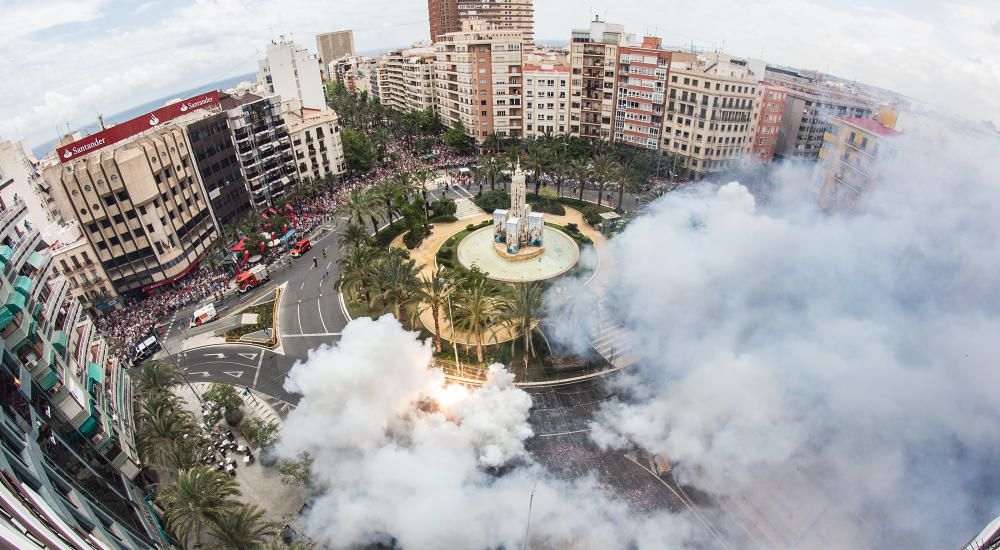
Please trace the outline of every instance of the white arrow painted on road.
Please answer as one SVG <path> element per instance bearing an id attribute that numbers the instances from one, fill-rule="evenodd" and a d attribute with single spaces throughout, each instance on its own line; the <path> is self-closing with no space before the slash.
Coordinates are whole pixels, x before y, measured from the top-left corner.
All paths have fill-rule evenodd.
<path id="1" fill-rule="evenodd" d="M 236 378 L 240 378 L 242 375 L 244 371 L 225 371 L 222 373 L 232 376 Z"/>
<path id="2" fill-rule="evenodd" d="M 186 373 L 190 375 L 195 375 L 199 374 L 205 377 L 209 376 L 210 373 L 206 371 L 199 371 L 195 372 L 192 372 Z"/>
<path id="3" fill-rule="evenodd" d="M 221 353 L 207 353 L 206 352 L 205 357 L 215 357 L 219 359 L 224 359 L 225 355 Z"/>
<path id="4" fill-rule="evenodd" d="M 257 353 L 238 353 L 239 356 L 252 360 L 253 360 L 257 357 Z"/>

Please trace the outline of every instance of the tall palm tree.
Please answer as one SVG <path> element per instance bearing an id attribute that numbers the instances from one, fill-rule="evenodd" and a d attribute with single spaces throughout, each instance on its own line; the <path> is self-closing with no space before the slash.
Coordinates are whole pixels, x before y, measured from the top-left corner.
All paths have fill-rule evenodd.
<path id="1" fill-rule="evenodd" d="M 531 335 L 542 314 L 543 304 L 543 288 L 537 281 L 523 284 L 516 284 L 505 287 L 497 304 L 497 321 L 520 333 L 523 338 L 523 345 L 524 365 L 526 370 L 529 360 L 529 352 L 532 357 L 536 356 Z"/>
<path id="2" fill-rule="evenodd" d="M 379 279 L 383 304 L 390 305 L 396 318 L 403 324 L 404 328 L 410 325 L 407 318 L 402 315 L 403 308 L 417 298 L 420 284 L 418 276 L 419 270 L 412 259 L 401 260 L 390 254 L 385 257 L 383 261 L 378 262 L 379 268 Z"/>
<path id="3" fill-rule="evenodd" d="M 209 526 L 209 532 L 217 540 L 209 547 L 221 550 L 254 550 L 264 544 L 277 533 L 277 526 L 272 522 L 266 521 L 262 510 L 254 505 L 240 504 L 231 508 L 214 520 Z"/>
<path id="4" fill-rule="evenodd" d="M 592 170 L 589 158 L 585 157 L 581 157 L 573 160 L 569 167 L 570 171 L 578 182 L 579 188 L 579 200 L 583 200 L 584 191 L 586 184 L 589 180 L 592 174 Z"/>
<path id="5" fill-rule="evenodd" d="M 359 224 L 364 225 L 364 218 L 373 212 L 373 204 L 372 195 L 367 189 L 359 188 L 353 188 L 346 194 L 344 206 L 346 208 L 349 218 L 355 218 Z M 378 227 L 377 223 L 373 223 L 374 232 L 378 234 Z"/>
<path id="6" fill-rule="evenodd" d="M 384 220 L 390 224 L 394 223 L 393 217 L 396 212 L 393 202 L 396 197 L 400 192 L 399 185 L 395 179 L 391 179 L 376 183 L 370 190 L 373 207 L 380 202 L 385 212 Z"/>
<path id="7" fill-rule="evenodd" d="M 202 530 L 217 520 L 229 509 L 235 505 L 233 498 L 239 495 L 238 484 L 226 474 L 200 466 L 179 472 L 177 479 L 166 488 L 160 499 L 165 511 L 165 517 L 167 525 L 179 540 L 186 545 L 193 536 L 195 547 L 200 546 Z"/>
<path id="8" fill-rule="evenodd" d="M 420 192 L 423 200 L 423 205 L 425 221 L 425 227 L 429 216 L 429 205 L 427 193 L 428 191 L 428 185 L 434 180 L 434 173 L 425 168 L 420 168 L 412 173 L 411 176 L 413 183 Z"/>
<path id="9" fill-rule="evenodd" d="M 617 206 L 616 210 L 620 213 L 622 209 L 624 194 L 626 189 L 632 186 L 635 179 L 635 162 L 634 157 L 623 161 L 619 164 L 615 180 L 618 193 Z"/>
<path id="10" fill-rule="evenodd" d="M 474 335 L 476 343 L 477 359 L 480 364 L 484 362 L 482 339 L 483 333 L 493 324 L 497 309 L 496 300 L 493 294 L 492 288 L 486 281 L 478 281 L 470 285 L 464 285 L 458 295 L 458 299 L 454 306 L 453 316 L 456 328 Z"/>
<path id="11" fill-rule="evenodd" d="M 362 245 L 349 249 L 347 255 L 341 255 L 336 262 L 341 271 L 341 286 L 349 289 L 353 288 L 364 297 L 367 307 L 371 307 L 372 268 L 373 262 L 376 258 L 374 251 L 371 247 Z"/>
<path id="12" fill-rule="evenodd" d="M 181 377 L 180 370 L 174 365 L 157 361 L 151 361 L 143 364 L 139 371 L 136 381 L 140 394 L 144 394 L 156 392 L 166 392 L 180 383 Z"/>
<path id="13" fill-rule="evenodd" d="M 146 462 L 153 464 L 162 465 L 170 463 L 172 452 L 171 445 L 176 441 L 184 438 L 184 436 L 195 432 L 196 428 L 193 416 L 187 411 L 180 409 L 160 409 L 155 416 L 142 415 L 141 430 L 137 433 L 136 441 L 138 449 Z"/>
<path id="14" fill-rule="evenodd" d="M 534 192 L 537 196 L 540 191 L 542 175 L 549 165 L 550 152 L 543 142 L 537 140 L 530 143 L 528 149 L 528 153 L 525 163 L 528 169 L 533 172 L 534 188 Z"/>
<path id="15" fill-rule="evenodd" d="M 370 240 L 369 235 L 364 227 L 350 221 L 345 227 L 340 236 L 338 242 L 341 252 L 344 252 L 344 248 L 353 249 L 369 244 Z"/>
<path id="16" fill-rule="evenodd" d="M 194 432 L 189 432 L 176 439 L 164 443 L 163 449 L 159 453 L 159 458 L 151 463 L 161 472 L 175 472 L 189 469 L 201 465 L 204 457 L 202 446 L 203 442 L 200 437 L 193 435 Z"/>
<path id="17" fill-rule="evenodd" d="M 272 538 L 272 539 L 258 546 L 256 550 L 313 550 L 315 547 L 314 543 L 297 540 L 293 540 L 290 544 L 286 544 L 278 538 Z"/>
<path id="18" fill-rule="evenodd" d="M 618 163 L 614 156 L 608 153 L 600 155 L 595 161 L 594 166 L 594 177 L 597 181 L 598 189 L 598 205 L 602 205 L 604 192 L 610 180 L 615 178 L 618 167 Z"/>
<path id="19" fill-rule="evenodd" d="M 421 277 L 420 283 L 417 293 L 424 307 L 421 311 L 430 309 L 433 318 L 434 340 L 435 349 L 437 353 L 441 353 L 442 349 L 439 322 L 439 318 L 440 310 L 453 288 L 452 284 L 445 275 L 444 269 L 440 269 L 430 276 L 425 276 Z"/>

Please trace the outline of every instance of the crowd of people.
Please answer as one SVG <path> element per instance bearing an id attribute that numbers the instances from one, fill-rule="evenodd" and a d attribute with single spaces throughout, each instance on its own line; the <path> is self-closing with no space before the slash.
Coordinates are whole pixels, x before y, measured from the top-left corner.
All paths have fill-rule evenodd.
<path id="1" fill-rule="evenodd" d="M 123 308 L 109 311 L 97 320 L 98 329 L 108 339 L 114 354 L 126 364 L 129 356 L 139 343 L 155 331 L 160 323 L 182 308 L 211 299 L 219 300 L 233 287 L 233 275 L 220 269 L 214 270 L 202 265 L 198 270 L 182 279 L 155 289 L 147 297 L 126 301 Z M 431 152 L 437 157 L 425 161 L 410 152 L 406 142 L 389 145 L 387 154 L 393 161 L 385 165 L 376 167 L 360 177 L 346 178 L 343 182 L 293 206 L 297 221 L 296 236 L 309 235 L 321 224 L 332 220 L 338 208 L 346 202 L 346 197 L 352 190 L 369 187 L 395 177 L 400 173 L 410 173 L 423 168 L 434 170 L 470 164 L 476 159 L 473 155 L 457 155 L 440 146 L 434 147 Z M 263 258 L 268 263 L 290 246 L 293 242 L 285 242 Z"/>

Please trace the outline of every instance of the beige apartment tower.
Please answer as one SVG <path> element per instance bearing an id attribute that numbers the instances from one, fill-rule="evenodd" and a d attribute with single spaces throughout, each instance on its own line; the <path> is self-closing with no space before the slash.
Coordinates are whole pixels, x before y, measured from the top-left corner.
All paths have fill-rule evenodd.
<path id="1" fill-rule="evenodd" d="M 320 34 L 316 36 L 317 51 L 321 62 L 321 68 L 325 71 L 329 64 L 335 60 L 347 56 L 352 56 L 356 55 L 353 35 L 353 30 L 344 30 Z M 332 75 L 323 75 L 328 79 Z"/>
<path id="2" fill-rule="evenodd" d="M 430 27 L 430 39 L 436 43 L 442 35 L 460 31 L 465 21 L 480 21 L 493 28 L 521 31 L 523 40 L 529 50 L 534 44 L 533 0 L 428 0 L 428 11 Z"/>
<path id="3" fill-rule="evenodd" d="M 521 58 L 522 37 L 520 31 L 489 28 L 482 22 L 464 22 L 462 31 L 441 35 L 435 46 L 435 101 L 439 115 L 446 126 L 453 127 L 461 120 L 469 136 L 481 143 L 494 133 L 501 137 L 521 137 L 523 116 L 521 103 L 522 89 Z"/>

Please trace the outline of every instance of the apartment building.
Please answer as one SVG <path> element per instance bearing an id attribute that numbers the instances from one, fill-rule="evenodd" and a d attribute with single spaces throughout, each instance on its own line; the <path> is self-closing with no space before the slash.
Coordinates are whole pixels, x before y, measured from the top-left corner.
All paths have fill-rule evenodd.
<path id="1" fill-rule="evenodd" d="M 332 32 L 317 34 L 316 39 L 317 51 L 320 63 L 321 71 L 326 71 L 330 63 L 337 59 L 347 56 L 352 56 L 356 55 L 355 50 L 354 39 L 352 30 L 344 30 Z M 326 78 L 331 78 L 331 74 L 327 73 L 322 75 Z"/>
<path id="2" fill-rule="evenodd" d="M 167 548 L 142 493 L 132 481 L 140 469 L 134 441 L 132 385 L 126 369 L 117 362 L 83 308 L 72 296 L 37 229 L 24 223 L 28 211 L 24 202 L 17 201 L 0 211 L 0 300 L 0 346 L 3 350 L 0 371 L 0 439 L 3 443 L 0 462 L 0 546 L 18 548 Z"/>
<path id="3" fill-rule="evenodd" d="M 618 51 L 618 66 L 617 105 L 614 132 L 614 140 L 636 146 L 654 150 L 659 148 L 665 116 L 665 100 L 671 61 L 672 52 L 663 50 L 661 39 L 657 37 L 645 37 L 640 45 L 622 45 Z"/>
<path id="4" fill-rule="evenodd" d="M 377 67 L 377 60 L 369 57 L 349 56 L 334 60 L 329 66 L 329 72 L 332 78 L 343 85 L 350 91 L 356 93 L 364 92 L 373 95 L 378 94 Z"/>
<path id="5" fill-rule="evenodd" d="M 99 311 L 122 307 L 116 291 L 113 287 L 94 247 L 82 232 L 78 232 L 75 238 L 65 242 L 58 240 L 52 243 L 49 250 L 54 262 L 62 272 L 67 280 L 71 295 L 81 302 L 89 314 L 95 314 Z"/>
<path id="6" fill-rule="evenodd" d="M 758 80 L 746 64 L 732 59 L 724 54 L 713 53 L 696 57 L 689 54 L 674 56 L 670 72 L 667 113 L 664 129 L 662 148 L 678 156 L 682 163 L 675 168 L 697 179 L 711 173 L 735 168 L 751 151 L 754 132 L 753 116 L 756 111 Z"/>
<path id="7" fill-rule="evenodd" d="M 258 60 L 257 87 L 265 95 L 279 95 L 283 100 L 298 99 L 305 108 L 326 109 L 325 92 L 322 81 L 319 59 L 305 49 L 297 47 L 295 43 L 282 38 L 278 41 L 272 41 L 268 46 L 263 59 Z"/>
<path id="8" fill-rule="evenodd" d="M 291 141 L 299 180 L 319 180 L 329 177 L 338 178 L 347 170 L 340 133 L 339 118 L 332 109 L 322 110 L 302 108 L 296 100 L 284 103 L 282 115 L 285 121 Z"/>
<path id="9" fill-rule="evenodd" d="M 781 126 L 788 90 L 782 87 L 768 84 L 759 84 L 757 92 L 757 109 L 754 113 L 754 133 L 752 147 L 753 158 L 762 163 L 766 164 L 772 162 L 777 145 L 777 141 L 781 131 Z"/>
<path id="10" fill-rule="evenodd" d="M 528 50 L 534 44 L 533 0 L 428 0 L 428 11 L 430 27 L 430 39 L 436 43 L 441 35 L 461 31 L 463 23 L 467 21 L 478 21 L 486 24 L 487 28 L 491 28 L 521 31 L 521 35 Z"/>
<path id="11" fill-rule="evenodd" d="M 435 56 L 432 48 L 414 48 L 414 49 L 394 51 L 379 57 L 377 61 L 378 86 L 378 97 L 382 104 L 399 112 L 420 111 L 434 108 L 434 84 Z"/>
<path id="12" fill-rule="evenodd" d="M 277 96 L 262 97 L 252 94 L 225 96 L 219 102 L 226 115 L 228 127 L 232 133 L 241 172 L 250 194 L 250 201 L 256 209 L 268 208 L 279 198 L 291 190 L 298 182 L 298 173 L 287 126 L 282 115 L 281 98 Z"/>
<path id="13" fill-rule="evenodd" d="M 764 83 L 780 86 L 787 89 L 786 105 L 783 114 L 781 128 L 776 144 L 775 155 L 780 157 L 811 160 L 817 158 L 823 142 L 823 138 L 831 118 L 871 118 L 875 112 L 876 102 L 854 87 L 831 81 L 821 73 L 791 70 L 768 65 L 763 78 Z"/>
<path id="14" fill-rule="evenodd" d="M 525 50 L 532 49 L 534 42 L 533 9 L 533 0 L 457 0 L 457 13 L 459 22 L 470 21 L 481 21 L 494 28 L 520 31 L 524 45 Z"/>
<path id="15" fill-rule="evenodd" d="M 626 34 L 622 25 L 603 22 L 596 18 L 587 29 L 573 29 L 570 47 L 571 80 L 570 85 L 570 134 L 590 139 L 611 140 L 614 134 L 617 108 L 617 64 L 620 45 L 632 42 L 632 37 Z"/>
<path id="16" fill-rule="evenodd" d="M 458 0 L 428 0 L 428 10 L 430 30 L 430 38 L 433 42 L 437 42 L 439 36 L 461 30 L 461 24 L 458 15 Z"/>
<path id="17" fill-rule="evenodd" d="M 825 211 L 853 211 L 864 194 L 877 184 L 879 159 L 892 154 L 892 139 L 899 133 L 877 120 L 848 117 L 829 119 L 829 130 L 825 133 L 814 174 L 814 180 L 820 208 Z"/>
<path id="18" fill-rule="evenodd" d="M 481 144 L 492 133 L 504 137 L 521 137 L 523 115 L 521 102 L 522 90 L 521 57 L 522 37 L 520 31 L 488 28 L 482 21 L 464 22 L 462 31 L 440 35 L 435 46 L 435 104 L 443 123 L 451 127 L 461 121 L 469 135 Z"/>
<path id="19" fill-rule="evenodd" d="M 524 95 L 524 136 L 556 135 L 569 133 L 569 93 L 570 68 L 565 64 L 542 63 L 544 64 L 527 64 L 523 65 Z"/>
<path id="20" fill-rule="evenodd" d="M 74 218 L 96 252 L 97 258 L 117 295 L 133 295 L 143 292 L 153 292 L 155 288 L 181 278 L 195 268 L 201 255 L 218 235 L 218 230 L 183 127 L 175 123 L 163 124 L 156 110 L 148 121 L 152 128 L 132 135 L 110 147 L 89 150 L 90 145 L 105 140 L 97 134 L 69 144 L 65 139 L 57 149 L 63 162 L 51 161 L 41 172 L 48 185 L 47 191 L 64 218 Z M 180 102 L 180 106 L 169 106 L 162 109 L 187 110 L 188 102 Z"/>
<path id="21" fill-rule="evenodd" d="M 188 146 L 193 156 L 196 169 L 201 178 L 209 200 L 212 213 L 218 226 L 222 228 L 246 216 L 253 210 L 253 206 L 247 184 L 241 169 L 241 165 L 233 133 L 229 127 L 227 114 L 222 112 L 192 114 L 192 119 L 182 124 L 185 129 Z M 220 94 L 224 102 L 228 94 Z"/>

